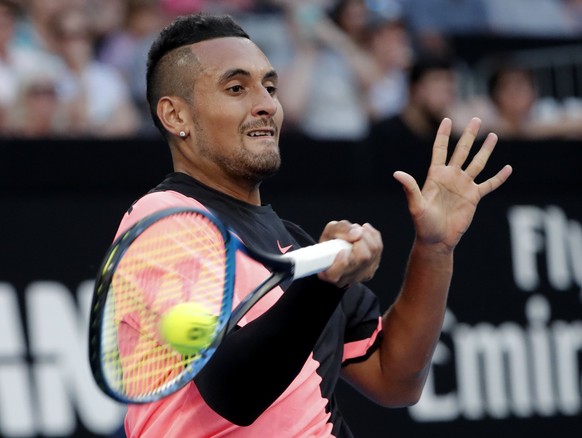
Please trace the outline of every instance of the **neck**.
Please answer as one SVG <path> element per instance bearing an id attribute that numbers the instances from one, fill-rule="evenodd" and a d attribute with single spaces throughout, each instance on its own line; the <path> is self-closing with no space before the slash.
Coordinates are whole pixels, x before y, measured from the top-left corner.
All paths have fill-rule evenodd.
<path id="1" fill-rule="evenodd" d="M 222 172 L 219 171 L 205 172 L 200 169 L 195 170 L 182 168 L 179 166 L 175 166 L 174 171 L 186 174 L 203 184 L 213 189 L 243 202 L 253 205 L 261 206 L 260 186 L 261 182 L 255 183 L 242 179 L 234 180 L 231 178 L 217 178 L 216 176 Z"/>
<path id="2" fill-rule="evenodd" d="M 246 203 L 257 206 L 261 205 L 260 186 L 262 181 L 229 172 L 222 166 L 211 160 L 198 155 L 194 155 L 191 148 L 184 147 L 184 144 L 170 143 L 170 149 L 172 157 L 174 171 L 183 173 L 188 175 L 205 185 L 215 190 Z M 183 140 L 178 140 L 178 142 L 183 142 Z"/>
<path id="3" fill-rule="evenodd" d="M 431 137 L 434 133 L 436 131 L 434 118 L 421 109 L 413 106 L 407 106 L 403 111 L 402 115 L 403 119 L 410 129 L 420 136 L 426 136 Z"/>

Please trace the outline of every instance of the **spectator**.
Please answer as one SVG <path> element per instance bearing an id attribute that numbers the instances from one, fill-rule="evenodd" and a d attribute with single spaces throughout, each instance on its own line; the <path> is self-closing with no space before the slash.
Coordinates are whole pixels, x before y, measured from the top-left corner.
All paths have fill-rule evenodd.
<path id="1" fill-rule="evenodd" d="M 46 138 L 63 137 L 68 135 L 69 124 L 61 103 L 57 97 L 56 82 L 56 75 L 48 73 L 44 70 L 26 76 L 21 82 L 19 86 L 18 98 L 7 115 L 3 131 L 6 136 L 17 138 Z"/>
<path id="2" fill-rule="evenodd" d="M 569 112 L 552 98 L 552 111 L 543 110 L 548 107 L 548 99 L 541 99 L 537 88 L 534 74 L 529 68 L 506 60 L 501 60 L 493 70 L 488 80 L 487 87 L 488 94 L 483 103 L 476 99 L 477 104 L 471 103 L 472 111 L 482 117 L 487 121 L 486 129 L 493 130 L 498 133 L 500 137 L 518 139 L 541 139 L 550 138 L 563 139 L 582 138 L 582 117 L 579 112 Z"/>
<path id="3" fill-rule="evenodd" d="M 447 57 L 420 56 L 408 70 L 408 99 L 403 109 L 399 114 L 379 120 L 374 126 L 374 131 L 386 131 L 381 137 L 391 139 L 409 139 L 413 142 L 427 140 L 431 140 L 431 133 L 444 117 L 449 116 L 457 101 L 457 74 L 454 61 Z"/>
<path id="4" fill-rule="evenodd" d="M 109 137 L 121 137 L 135 135 L 137 131 L 139 122 L 137 112 L 130 95 L 128 86 L 118 71 L 95 58 L 90 21 L 84 9 L 77 7 L 65 9 L 56 14 L 51 22 L 58 53 L 62 56 L 66 67 L 59 81 L 59 92 L 67 105 L 70 119 L 72 123 L 71 134 L 78 136 Z"/>
<path id="5" fill-rule="evenodd" d="M 54 50 L 56 45 L 55 38 L 51 22 L 55 14 L 62 10 L 72 7 L 76 0 L 25 0 L 25 9 L 26 13 L 23 18 L 19 23 L 15 38 L 17 44 L 31 48 L 50 52 Z"/>
<path id="6" fill-rule="evenodd" d="M 92 29 L 98 50 L 104 40 L 120 31 L 125 27 L 126 23 L 127 10 L 131 1 L 125 0 L 81 0 L 86 2 L 87 10 L 91 17 L 92 25 Z"/>
<path id="7" fill-rule="evenodd" d="M 361 141 L 367 136 L 369 129 L 369 116 L 366 103 L 369 88 L 380 76 L 380 71 L 370 54 L 362 44 L 369 12 L 363 0 L 341 0 L 331 11 L 330 16 L 320 3 L 287 0 L 284 4 L 296 44 L 295 61 L 282 75 L 279 89 L 281 98 L 286 110 L 287 124 L 313 139 L 327 141 Z"/>
<path id="8" fill-rule="evenodd" d="M 335 0 L 327 7 L 330 18 L 346 35 L 350 37 L 353 42 L 361 47 L 365 47 L 367 44 L 366 26 L 371 12 L 368 7 L 366 1 L 354 0 Z"/>
<path id="9" fill-rule="evenodd" d="M 57 67 L 58 59 L 34 49 L 17 44 L 15 34 L 19 15 L 21 11 L 17 3 L 13 0 L 0 0 L 0 126 L 5 126 L 4 117 L 16 102 L 21 79 L 35 71 L 41 65 L 50 70 Z"/>
<path id="10" fill-rule="evenodd" d="M 410 37 L 407 30 L 406 25 L 400 12 L 396 12 L 392 15 L 374 14 L 371 18 L 367 26 L 370 37 L 369 41 L 370 53 L 374 58 L 381 72 L 381 76 L 370 87 L 368 94 L 369 109 L 372 120 L 377 120 L 391 116 L 401 112 L 408 98 L 407 93 L 407 83 L 406 72 L 412 62 L 414 55 Z"/>
<path id="11" fill-rule="evenodd" d="M 453 59 L 445 57 L 419 56 L 408 71 L 408 100 L 404 108 L 399 114 L 379 120 L 373 124 L 366 144 L 369 149 L 366 159 L 371 160 L 372 172 L 378 172 L 390 174 L 394 171 L 401 168 L 410 169 L 411 174 L 416 178 L 423 178 L 423 170 L 429 162 L 432 142 L 431 134 L 444 118 L 449 116 L 457 103 L 457 73 Z M 385 170 L 390 165 L 391 169 Z"/>
<path id="12" fill-rule="evenodd" d="M 135 52 L 145 40 L 151 43 L 152 35 L 156 34 L 163 28 L 165 21 L 161 8 L 157 0 L 128 0 L 125 4 L 125 17 L 120 28 L 106 35 L 99 47 L 98 54 L 98 58 L 102 61 L 118 69 L 124 76 L 126 80 L 134 78 L 132 69 L 135 62 Z M 145 61 L 143 73 L 145 74 Z"/>
<path id="13" fill-rule="evenodd" d="M 146 99 L 146 88 L 145 84 L 147 53 L 155 35 L 163 28 L 166 22 L 166 16 L 157 0 L 130 0 L 125 3 L 125 16 L 123 27 L 104 37 L 100 45 L 97 56 L 100 61 L 112 66 L 119 71 L 128 85 L 133 103 L 139 112 L 140 128 L 138 133 L 142 136 L 150 136 L 157 135 L 157 130 L 150 121 L 149 109 Z"/>

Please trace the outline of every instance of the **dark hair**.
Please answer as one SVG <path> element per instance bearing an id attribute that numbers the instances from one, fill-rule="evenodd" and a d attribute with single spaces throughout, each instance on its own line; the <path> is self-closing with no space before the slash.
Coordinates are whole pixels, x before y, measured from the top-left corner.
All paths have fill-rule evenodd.
<path id="1" fill-rule="evenodd" d="M 184 72 L 179 70 L 178 61 L 192 55 L 189 49 L 180 51 L 176 50 L 198 42 L 225 37 L 238 37 L 250 39 L 249 35 L 228 15 L 218 16 L 201 13 L 178 17 L 173 22 L 163 29 L 151 46 L 148 54 L 146 78 L 146 96 L 154 123 L 164 136 L 168 135 L 157 115 L 156 110 L 158 100 L 164 95 L 171 94 L 177 94 L 187 99 Z"/>
<path id="2" fill-rule="evenodd" d="M 22 11 L 22 9 L 18 2 L 14 0 L 0 0 L 0 7 L 4 7 L 8 9 L 9 13 L 15 18 L 16 18 L 21 15 Z"/>
<path id="3" fill-rule="evenodd" d="M 522 73 L 528 82 L 534 86 L 534 75 L 532 70 L 526 66 L 519 63 L 511 59 L 500 59 L 495 62 L 487 79 L 486 88 L 487 86 L 487 94 L 491 100 L 497 100 L 495 95 L 501 81 L 507 74 L 514 73 Z"/>
<path id="4" fill-rule="evenodd" d="M 422 80 L 427 74 L 437 70 L 453 71 L 455 68 L 455 64 L 454 59 L 448 56 L 428 55 L 419 55 L 409 70 L 408 77 L 410 86 L 413 86 Z"/>

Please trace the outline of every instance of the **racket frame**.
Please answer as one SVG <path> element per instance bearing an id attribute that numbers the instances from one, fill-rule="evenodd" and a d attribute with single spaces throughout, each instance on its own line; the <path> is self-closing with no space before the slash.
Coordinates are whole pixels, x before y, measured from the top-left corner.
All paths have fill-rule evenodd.
<path id="1" fill-rule="evenodd" d="M 176 207 L 158 211 L 139 220 L 114 241 L 107 252 L 98 272 L 90 311 L 89 326 L 89 360 L 92 373 L 98 386 L 103 392 L 119 402 L 137 404 L 152 402 L 160 399 L 175 392 L 187 384 L 200 370 L 207 363 L 222 339 L 231 313 L 234 291 L 236 250 L 239 246 L 238 239 L 233 238 L 229 230 L 211 213 L 204 210 L 186 207 Z M 105 368 L 101 359 L 103 353 L 102 342 L 103 316 L 109 296 L 109 292 L 117 266 L 131 245 L 145 230 L 158 221 L 173 215 L 191 213 L 200 214 L 210 220 L 220 232 L 226 247 L 226 264 L 229 268 L 225 272 L 223 299 L 214 341 L 206 348 L 202 349 L 199 353 L 199 358 L 191 363 L 177 376 L 150 393 L 134 397 L 126 395 L 111 387 Z"/>

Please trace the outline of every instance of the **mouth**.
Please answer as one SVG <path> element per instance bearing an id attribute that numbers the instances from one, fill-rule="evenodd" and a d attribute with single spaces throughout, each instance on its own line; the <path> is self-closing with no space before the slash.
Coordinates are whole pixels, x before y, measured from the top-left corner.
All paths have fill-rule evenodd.
<path id="1" fill-rule="evenodd" d="M 271 138 L 275 136 L 275 130 L 273 129 L 268 128 L 265 128 L 261 129 L 256 129 L 249 131 L 245 134 L 249 137 L 256 138 Z"/>

